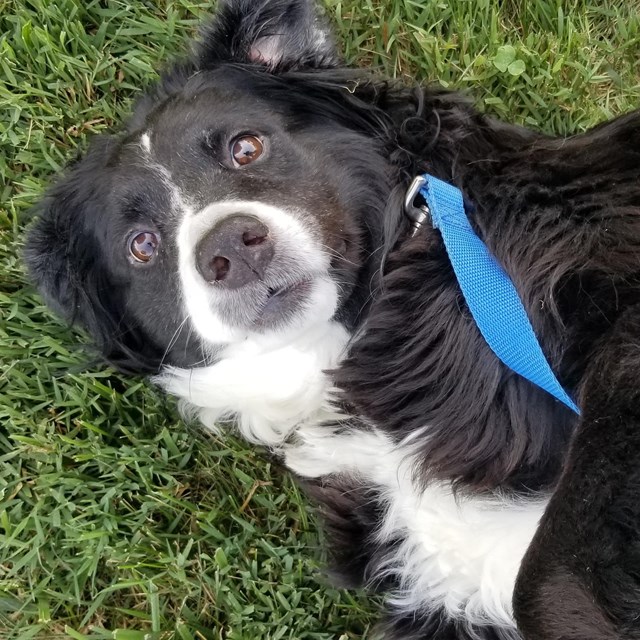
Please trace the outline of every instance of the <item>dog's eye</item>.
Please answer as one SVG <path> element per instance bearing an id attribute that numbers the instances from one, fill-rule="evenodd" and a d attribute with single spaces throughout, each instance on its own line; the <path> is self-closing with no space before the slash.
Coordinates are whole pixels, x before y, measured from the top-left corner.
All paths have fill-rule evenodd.
<path id="1" fill-rule="evenodd" d="M 246 134 L 234 139 L 230 145 L 230 150 L 234 165 L 237 167 L 246 165 L 256 160 L 263 154 L 264 146 L 262 142 L 257 136 Z"/>
<path id="2" fill-rule="evenodd" d="M 150 261 L 155 253 L 159 245 L 160 239 L 156 233 L 149 231 L 144 231 L 142 232 L 137 232 L 132 235 L 129 244 L 129 249 L 130 253 L 135 260 L 139 262 L 145 263 Z"/>

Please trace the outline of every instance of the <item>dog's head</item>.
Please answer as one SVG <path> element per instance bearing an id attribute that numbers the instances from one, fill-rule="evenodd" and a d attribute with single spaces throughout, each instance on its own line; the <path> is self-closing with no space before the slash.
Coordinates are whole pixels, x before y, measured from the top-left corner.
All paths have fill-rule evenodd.
<path id="1" fill-rule="evenodd" d="M 31 274 L 50 305 L 89 331 L 108 361 L 124 370 L 155 371 L 162 362 L 191 367 L 220 347 L 256 336 L 268 343 L 282 342 L 334 317 L 346 323 L 367 293 L 360 291 L 371 277 L 362 272 L 369 252 L 379 244 L 381 203 L 386 197 L 386 165 L 373 132 L 376 116 L 369 107 L 359 108 L 340 69 L 330 34 L 308 0 L 229 0 L 222 5 L 191 59 L 174 67 L 139 102 L 124 132 L 95 138 L 88 151 L 47 194 L 27 244 L 26 257 Z"/>

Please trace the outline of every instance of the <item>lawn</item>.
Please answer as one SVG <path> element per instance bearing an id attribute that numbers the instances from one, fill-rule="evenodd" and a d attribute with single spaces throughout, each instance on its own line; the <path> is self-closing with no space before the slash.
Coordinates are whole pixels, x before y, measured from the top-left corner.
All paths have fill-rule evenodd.
<path id="1" fill-rule="evenodd" d="M 0 639 L 36 638 L 147 639 L 310 640 L 373 638 L 374 606 L 361 594 L 331 589 L 322 575 L 321 539 L 313 512 L 290 478 L 262 453 L 232 438 L 216 439 L 180 421 L 173 402 L 139 379 L 126 379 L 90 362 L 86 340 L 51 315 L 25 280 L 19 256 L 29 212 L 50 178 L 96 133 L 113 128 L 162 62 L 177 53 L 211 5 L 197 0 L 126 1 L 44 0 L 0 0 L 0 421 Z M 640 6 L 633 0 L 325 0 L 350 62 L 373 66 L 410 82 L 416 78 L 467 91 L 481 108 L 506 119 L 567 136 L 640 105 Z"/>

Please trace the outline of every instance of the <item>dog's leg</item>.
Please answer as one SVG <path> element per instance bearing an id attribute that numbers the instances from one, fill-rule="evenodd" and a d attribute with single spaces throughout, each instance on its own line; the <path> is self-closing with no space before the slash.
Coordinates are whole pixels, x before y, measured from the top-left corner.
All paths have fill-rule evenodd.
<path id="1" fill-rule="evenodd" d="M 565 470 L 521 567 L 514 596 L 516 618 L 526 640 L 609 640 L 616 638 L 627 640 L 640 638 L 640 307 L 633 307 L 620 318 L 599 350 L 586 376 L 582 394 L 583 418 L 573 441 Z"/>

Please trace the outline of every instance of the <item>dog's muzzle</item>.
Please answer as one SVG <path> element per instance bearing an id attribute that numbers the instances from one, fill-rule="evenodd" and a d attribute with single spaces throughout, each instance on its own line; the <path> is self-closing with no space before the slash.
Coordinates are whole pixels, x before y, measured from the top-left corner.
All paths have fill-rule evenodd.
<path id="1" fill-rule="evenodd" d="M 274 243 L 268 227 L 256 217 L 239 214 L 225 217 L 201 238 L 197 245 L 195 254 L 196 268 L 204 280 L 219 287 L 229 289 L 237 289 L 258 280 L 263 280 L 265 272 L 274 257 Z"/>

